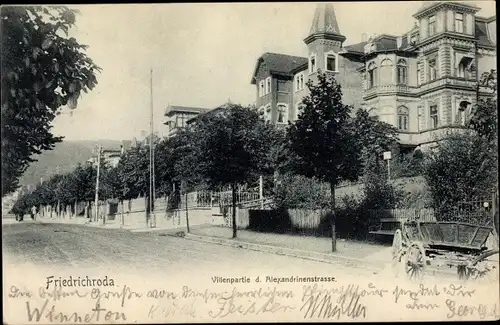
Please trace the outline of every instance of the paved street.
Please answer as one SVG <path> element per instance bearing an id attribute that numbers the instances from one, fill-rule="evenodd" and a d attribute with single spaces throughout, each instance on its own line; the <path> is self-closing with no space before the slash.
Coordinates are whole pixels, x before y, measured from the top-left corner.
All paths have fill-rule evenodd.
<path id="1" fill-rule="evenodd" d="M 240 270 L 283 272 L 292 274 L 315 273 L 343 272 L 364 275 L 373 274 L 373 270 L 360 268 L 350 268 L 342 264 L 334 265 L 260 252 L 246 250 L 198 242 L 157 233 L 134 233 L 117 229 L 110 230 L 76 225 L 37 223 L 28 222 L 19 224 L 8 224 L 3 226 L 4 258 L 14 264 L 27 262 L 31 264 L 85 268 L 121 266 L 129 270 L 163 271 L 175 265 L 175 270 L 218 269 L 228 274 Z"/>

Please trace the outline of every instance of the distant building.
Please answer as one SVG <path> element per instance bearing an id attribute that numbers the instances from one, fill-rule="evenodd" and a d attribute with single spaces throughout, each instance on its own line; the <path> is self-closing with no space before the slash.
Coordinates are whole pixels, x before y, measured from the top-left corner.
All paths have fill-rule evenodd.
<path id="1" fill-rule="evenodd" d="M 229 104 L 224 104 L 214 109 L 208 110 L 204 112 L 192 117 L 186 121 L 186 125 L 187 127 L 191 127 L 195 125 L 203 116 L 208 116 L 215 115 L 223 113 L 225 109 L 229 108 Z"/>
<path id="2" fill-rule="evenodd" d="M 416 20 L 414 28 L 397 35 L 376 35 L 359 43 L 345 46 L 346 37 L 340 32 L 333 5 L 328 3 L 318 3 L 309 34 L 304 40 L 309 52 L 307 58 L 275 53 L 264 53 L 257 61 L 251 81 L 256 90 L 256 105 L 263 118 L 277 125 L 284 125 L 297 119 L 300 112 L 302 99 L 309 93 L 306 84 L 309 80 L 315 81 L 318 69 L 334 76 L 342 88 L 344 103 L 353 106 L 355 110 L 365 108 L 373 116 L 396 127 L 399 131 L 401 149 L 411 150 L 433 146 L 446 130 L 461 129 L 471 114 L 471 109 L 479 96 L 492 96 L 487 90 L 478 87 L 478 78 L 482 73 L 496 68 L 496 15 L 488 18 L 475 16 L 480 9 L 467 3 L 427 1 L 413 16 Z"/>
<path id="3" fill-rule="evenodd" d="M 135 137 L 131 140 L 123 140 L 119 148 L 103 148 L 101 158 L 104 163 L 105 164 L 114 168 L 118 165 L 122 155 L 132 148 L 139 146 L 139 145 Z M 86 161 L 93 166 L 97 166 L 97 157 L 92 157 Z"/>
<path id="4" fill-rule="evenodd" d="M 168 138 L 174 136 L 178 131 L 186 126 L 188 120 L 202 113 L 208 112 L 211 109 L 197 107 L 175 106 L 169 105 L 166 110 L 164 115 L 165 117 L 164 126 L 165 124 L 167 128 L 167 132 L 166 137 Z"/>

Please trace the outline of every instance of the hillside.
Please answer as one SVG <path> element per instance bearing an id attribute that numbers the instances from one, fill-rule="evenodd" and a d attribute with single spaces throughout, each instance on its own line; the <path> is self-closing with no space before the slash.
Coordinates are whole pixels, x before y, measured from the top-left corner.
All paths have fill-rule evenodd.
<path id="1" fill-rule="evenodd" d="M 97 144 L 102 144 L 105 149 L 112 148 L 119 149 L 122 141 L 116 140 L 82 140 L 80 141 L 63 141 L 62 143 L 58 143 L 54 149 L 50 151 L 46 151 L 36 157 L 37 161 L 32 163 L 25 172 L 20 181 L 20 185 L 26 185 L 38 183 L 41 178 L 46 179 L 57 172 L 58 166 L 61 173 L 68 172 L 75 168 L 78 163 L 83 163 L 88 159 L 93 156 L 93 151 Z"/>

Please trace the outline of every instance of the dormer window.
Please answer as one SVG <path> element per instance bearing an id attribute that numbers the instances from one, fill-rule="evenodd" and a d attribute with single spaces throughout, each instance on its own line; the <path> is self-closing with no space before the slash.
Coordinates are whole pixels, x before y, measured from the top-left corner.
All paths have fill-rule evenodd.
<path id="1" fill-rule="evenodd" d="M 367 54 L 372 52 L 376 50 L 376 46 L 375 43 L 371 42 L 371 39 L 364 47 L 364 53 Z"/>
<path id="2" fill-rule="evenodd" d="M 265 87 L 264 80 L 261 80 L 259 83 L 259 96 L 261 97 L 265 95 Z"/>
<path id="3" fill-rule="evenodd" d="M 316 72 L 316 57 L 317 56 L 313 55 L 310 57 L 309 64 L 309 73 L 311 74 Z"/>
<path id="4" fill-rule="evenodd" d="M 436 16 L 430 16 L 429 18 L 428 29 L 428 33 L 430 37 L 436 33 Z"/>
<path id="5" fill-rule="evenodd" d="M 464 29 L 463 18 L 464 18 L 462 13 L 455 13 L 455 32 L 460 33 L 464 33 Z"/>
<path id="6" fill-rule="evenodd" d="M 271 91 L 271 77 L 267 77 L 269 78 L 266 78 L 266 90 L 265 94 L 269 94 Z"/>
<path id="7" fill-rule="evenodd" d="M 410 44 L 411 46 L 415 46 L 418 41 L 418 34 L 414 33 L 416 34 L 412 34 L 410 38 Z"/>
<path id="8" fill-rule="evenodd" d="M 338 72 L 338 55 L 335 53 L 332 52 L 325 54 L 325 59 L 326 65 L 325 70 L 327 71 L 334 72 Z"/>

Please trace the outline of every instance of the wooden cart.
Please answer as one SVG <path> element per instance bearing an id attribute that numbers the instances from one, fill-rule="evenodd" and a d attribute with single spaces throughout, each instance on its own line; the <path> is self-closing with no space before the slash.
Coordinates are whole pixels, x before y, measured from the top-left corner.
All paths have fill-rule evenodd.
<path id="1" fill-rule="evenodd" d="M 427 266 L 441 266 L 456 267 L 459 279 L 467 279 L 484 275 L 495 268 L 498 263 L 488 261 L 494 256 L 499 254 L 498 249 L 488 249 L 485 245 L 487 239 L 494 227 L 482 226 L 460 222 L 435 221 L 431 222 L 427 221 L 423 222 L 418 220 L 404 222 L 401 228 L 395 232 L 392 249 L 393 266 L 395 267 L 400 263 L 404 263 L 405 272 L 410 279 L 418 279 L 422 277 Z"/>

